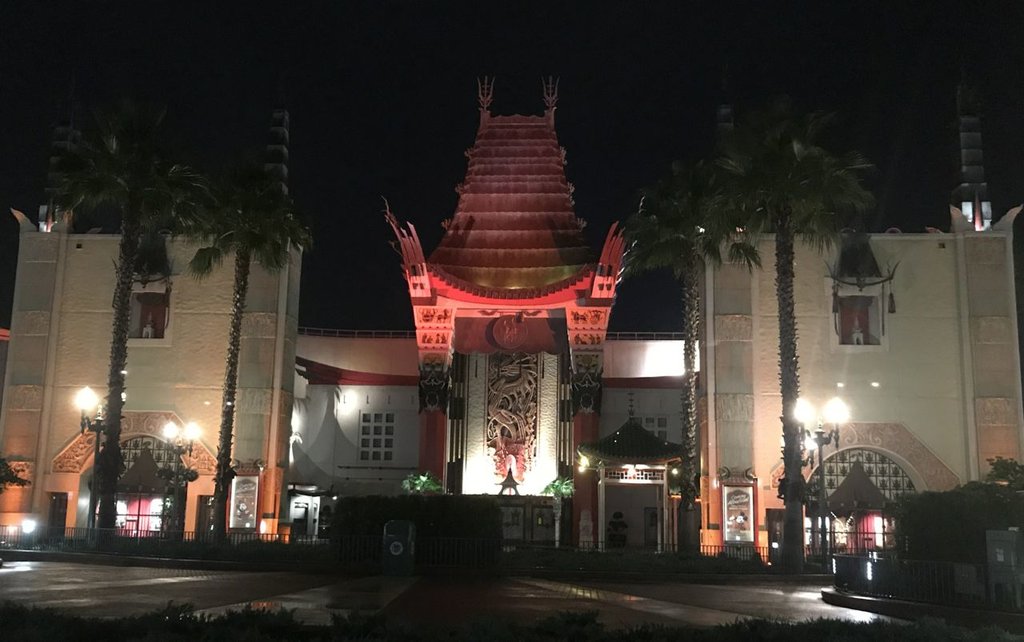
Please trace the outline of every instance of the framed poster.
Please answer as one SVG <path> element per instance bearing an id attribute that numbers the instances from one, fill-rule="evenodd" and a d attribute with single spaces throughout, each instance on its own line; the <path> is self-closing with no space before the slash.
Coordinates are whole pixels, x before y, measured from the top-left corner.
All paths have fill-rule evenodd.
<path id="1" fill-rule="evenodd" d="M 230 501 L 229 528 L 254 530 L 256 526 L 256 513 L 259 479 L 257 475 L 251 476 L 236 476 L 232 481 Z"/>
<path id="2" fill-rule="evenodd" d="M 726 544 L 735 542 L 754 543 L 754 487 L 750 485 L 723 485 L 722 497 L 723 501 L 724 540 Z"/>

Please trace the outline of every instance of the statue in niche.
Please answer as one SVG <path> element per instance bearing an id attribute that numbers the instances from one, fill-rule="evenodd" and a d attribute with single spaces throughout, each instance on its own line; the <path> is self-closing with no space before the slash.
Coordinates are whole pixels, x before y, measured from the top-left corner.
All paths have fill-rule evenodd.
<path id="1" fill-rule="evenodd" d="M 860 318 L 854 317 L 853 325 L 851 331 L 851 340 L 853 345 L 864 345 L 864 334 L 860 326 L 859 319 Z"/>
<path id="2" fill-rule="evenodd" d="M 146 339 L 150 339 L 155 338 L 155 327 L 153 323 L 152 315 L 150 315 L 146 323 L 142 329 L 141 334 L 141 338 Z"/>

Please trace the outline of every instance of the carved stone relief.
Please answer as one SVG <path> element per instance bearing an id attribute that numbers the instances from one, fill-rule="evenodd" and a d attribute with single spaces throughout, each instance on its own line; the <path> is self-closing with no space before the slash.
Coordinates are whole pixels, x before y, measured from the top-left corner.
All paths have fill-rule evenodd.
<path id="1" fill-rule="evenodd" d="M 8 388 L 10 392 L 9 403 L 9 410 L 39 410 L 42 408 L 43 386 L 27 385 L 13 385 Z"/>
<path id="2" fill-rule="evenodd" d="M 170 420 L 182 425 L 180 418 L 174 412 L 124 412 L 122 419 L 122 428 L 121 437 L 122 441 L 138 436 L 151 436 L 162 440 L 163 426 Z M 94 450 L 95 433 L 88 432 L 77 436 L 57 454 L 52 463 L 52 471 L 56 473 L 81 473 L 89 462 Z M 216 459 L 202 442 L 195 442 L 192 456 L 185 455 L 182 460 L 201 474 L 213 474 L 216 469 Z"/>
<path id="3" fill-rule="evenodd" d="M 536 453 L 537 426 L 539 395 L 539 372 L 537 355 L 495 353 L 488 357 L 487 427 L 486 438 L 488 452 L 493 459 L 495 479 L 505 479 L 510 469 L 517 482 L 522 482 L 527 471 L 531 469 Z"/>
<path id="4" fill-rule="evenodd" d="M 245 338 L 273 338 L 276 334 L 276 313 L 257 313 L 244 313 L 242 321 L 241 336 Z"/>
<path id="5" fill-rule="evenodd" d="M 752 317 L 749 315 L 717 315 L 714 317 L 715 339 L 718 341 L 752 341 Z"/>
<path id="6" fill-rule="evenodd" d="M 50 314 L 48 311 L 37 311 L 24 311 L 15 313 L 14 319 L 12 324 L 18 334 L 24 336 L 36 336 L 49 334 Z"/>
<path id="7" fill-rule="evenodd" d="M 730 394 L 720 393 L 715 395 L 716 421 L 729 421 L 733 422 L 754 421 L 754 402 L 753 395 L 747 394 Z"/>
<path id="8" fill-rule="evenodd" d="M 956 474 L 909 431 L 904 425 L 897 423 L 855 423 L 840 427 L 840 445 L 842 449 L 857 447 L 864 447 L 879 450 L 891 458 L 904 469 L 914 482 L 918 490 L 948 490 L 961 483 Z"/>
<path id="9" fill-rule="evenodd" d="M 1016 414 L 1013 399 L 998 397 L 975 398 L 976 417 L 978 425 L 1016 425 Z"/>

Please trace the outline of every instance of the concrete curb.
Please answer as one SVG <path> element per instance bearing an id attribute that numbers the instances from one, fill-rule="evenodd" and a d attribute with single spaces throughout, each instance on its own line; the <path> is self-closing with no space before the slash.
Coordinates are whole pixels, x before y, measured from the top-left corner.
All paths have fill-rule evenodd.
<path id="1" fill-rule="evenodd" d="M 630 583 L 653 584 L 669 582 L 692 584 L 733 585 L 771 583 L 776 584 L 795 584 L 820 583 L 824 585 L 832 584 L 833 576 L 826 574 L 812 574 L 790 575 L 767 573 L 649 573 L 606 571 L 572 571 L 534 568 L 532 569 L 509 569 L 504 574 L 514 577 L 532 577 L 556 580 L 577 581 L 625 582 Z"/>
<path id="2" fill-rule="evenodd" d="M 897 618 L 911 620 L 927 617 L 943 620 L 948 623 L 973 628 L 995 626 L 1016 634 L 1024 633 L 1024 614 L 992 610 L 972 609 L 893 599 L 872 597 L 838 591 L 832 588 L 826 588 L 821 591 L 823 601 L 832 605 L 866 611 Z"/>

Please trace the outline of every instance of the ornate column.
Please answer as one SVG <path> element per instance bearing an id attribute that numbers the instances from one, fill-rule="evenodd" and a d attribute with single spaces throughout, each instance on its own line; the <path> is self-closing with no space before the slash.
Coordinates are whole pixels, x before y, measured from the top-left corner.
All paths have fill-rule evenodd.
<path id="1" fill-rule="evenodd" d="M 420 426 L 419 471 L 431 472 L 439 479 L 444 480 L 446 465 L 447 415 L 451 383 L 450 368 L 452 360 L 452 340 L 454 328 L 454 311 L 450 308 L 430 306 L 414 306 L 420 375 L 419 386 Z"/>

